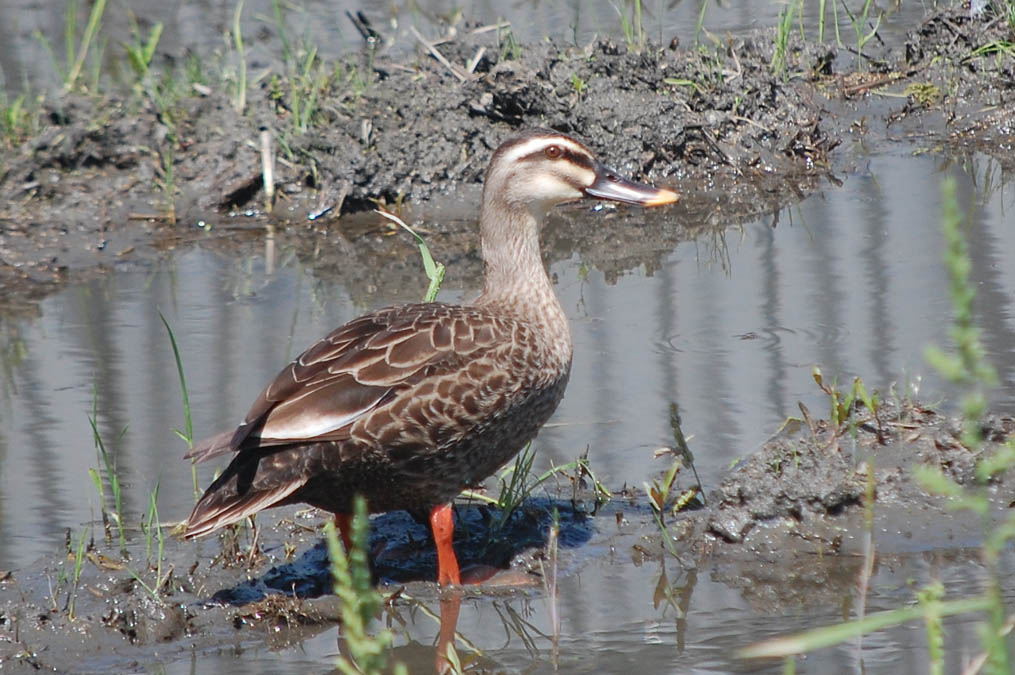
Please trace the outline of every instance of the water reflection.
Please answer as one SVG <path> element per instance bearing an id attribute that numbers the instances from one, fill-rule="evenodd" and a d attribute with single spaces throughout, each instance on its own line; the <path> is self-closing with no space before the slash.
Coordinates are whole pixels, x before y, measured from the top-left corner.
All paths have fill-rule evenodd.
<path id="1" fill-rule="evenodd" d="M 561 408 L 537 441 L 542 465 L 567 463 L 588 449 L 592 469 L 608 486 L 639 485 L 666 468 L 653 451 L 670 443 L 669 402 L 677 400 L 706 491 L 734 459 L 749 454 L 803 402 L 820 415 L 827 404 L 810 377 L 814 365 L 843 382 L 857 374 L 872 388 L 922 378 L 923 394 L 948 397 L 951 391 L 924 366 L 923 349 L 929 342 L 947 345 L 950 305 L 941 257 L 938 187 L 942 172 L 957 175 L 978 288 L 977 319 L 1002 384 L 993 396 L 996 410 L 1015 411 L 1015 240 L 1008 216 L 1013 201 L 997 163 L 974 154 L 961 167 L 930 158 L 888 154 L 869 157 L 862 172 L 783 211 L 774 227 L 772 217 L 701 235 L 680 222 L 638 221 L 631 211 L 599 213 L 574 208 L 556 216 L 546 231 L 551 269 L 573 328 L 576 352 L 571 384 Z M 369 223 L 362 228 L 276 234 L 272 273 L 259 237 L 222 228 L 146 269 L 126 266 L 43 300 L 39 318 L 0 318 L 0 569 L 25 568 L 60 549 L 67 529 L 98 518 L 100 505 L 87 469 L 100 467 L 86 417 L 93 409 L 123 482 L 128 523 L 135 529 L 155 482 L 161 484 L 159 510 L 164 519 L 182 518 L 194 502 L 184 445 L 171 431 L 185 424 L 175 364 L 157 309 L 164 313 L 180 343 L 197 436 L 230 426 L 244 413 L 251 397 L 289 358 L 325 332 L 371 307 L 418 298 L 424 286 L 415 248 Z M 773 608 L 733 583 L 746 572 L 715 573 L 712 579 L 666 566 L 653 575 L 631 565 L 627 549 L 582 547 L 561 574 L 559 598 L 561 669 L 595 671 L 597 663 L 624 669 L 633 644 L 640 666 L 666 670 L 678 664 L 729 670 L 729 649 L 745 640 L 813 624 L 814 615 L 785 609 L 777 624 L 761 614 Z M 458 628 L 506 670 L 546 660 L 553 628 L 545 594 L 495 603 L 463 601 Z M 430 245 L 450 268 L 445 300 L 472 296 L 479 281 L 475 242 L 460 235 L 475 228 L 473 216 L 451 221 Z M 317 663 L 335 650 L 335 634 L 307 639 L 295 664 Z M 216 467 L 201 468 L 202 485 Z M 898 600 L 882 587 L 885 604 Z"/>

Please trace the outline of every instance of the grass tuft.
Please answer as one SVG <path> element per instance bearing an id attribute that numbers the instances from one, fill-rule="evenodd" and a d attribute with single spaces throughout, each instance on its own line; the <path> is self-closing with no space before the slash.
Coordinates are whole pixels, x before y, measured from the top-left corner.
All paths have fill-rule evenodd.
<path id="1" fill-rule="evenodd" d="M 72 586 L 68 598 L 68 615 L 71 620 L 74 620 L 75 616 L 76 599 L 85 555 L 85 543 L 90 531 L 90 527 L 85 526 L 80 534 L 75 551 L 73 552 L 74 558 L 74 568 Z"/>
<path id="2" fill-rule="evenodd" d="M 630 16 L 614 4 L 613 7 L 620 17 L 621 25 L 621 31 L 624 36 L 628 49 L 632 51 L 640 51 L 646 46 L 646 35 L 644 30 L 643 17 L 643 9 L 641 0 L 628 0 L 626 4 L 630 6 Z"/>
<path id="3" fill-rule="evenodd" d="M 863 7 L 858 15 L 854 14 L 846 4 L 844 0 L 842 0 L 842 5 L 849 18 L 855 34 L 856 40 L 856 48 L 858 64 L 858 69 L 865 70 L 865 63 L 862 52 L 866 43 L 876 36 L 884 13 L 879 14 L 873 25 L 868 29 L 870 12 L 873 5 L 873 0 L 865 0 Z"/>
<path id="4" fill-rule="evenodd" d="M 1 147 L 13 148 L 38 133 L 40 128 L 42 104 L 42 97 L 33 97 L 28 93 L 21 93 L 10 102 L 4 92 L 0 92 L 0 134 L 3 140 Z M 0 158 L 0 177 L 4 172 L 4 160 Z"/>
<path id="5" fill-rule="evenodd" d="M 792 29 L 794 14 L 802 11 L 802 0 L 791 0 L 780 12 L 776 31 L 775 44 L 772 59 L 770 63 L 770 67 L 774 75 L 785 75 L 786 61 L 789 37 Z"/>
<path id="6" fill-rule="evenodd" d="M 65 91 L 73 90 L 77 85 L 87 58 L 90 47 L 100 29 L 102 16 L 105 10 L 106 0 L 96 0 L 92 7 L 86 27 L 77 50 L 77 56 L 71 61 L 71 55 L 74 50 L 76 21 L 68 20 L 66 25 L 65 40 L 67 51 L 68 62 L 70 66 L 65 79 Z M 76 0 L 71 0 L 68 4 L 68 17 L 76 16 Z"/>
<path id="7" fill-rule="evenodd" d="M 110 454 L 98 429 L 97 391 L 93 389 L 93 408 L 88 418 L 93 434 L 93 441 L 105 469 L 105 476 L 114 502 L 114 510 L 109 512 L 106 505 L 102 479 L 99 471 L 92 469 L 88 470 L 98 490 L 103 514 L 103 519 L 109 536 L 108 520 L 112 520 L 117 528 L 119 538 L 121 557 L 127 557 L 125 530 L 123 511 L 122 492 L 115 461 Z M 128 427 L 124 427 L 119 434 L 121 438 L 126 432 Z"/>

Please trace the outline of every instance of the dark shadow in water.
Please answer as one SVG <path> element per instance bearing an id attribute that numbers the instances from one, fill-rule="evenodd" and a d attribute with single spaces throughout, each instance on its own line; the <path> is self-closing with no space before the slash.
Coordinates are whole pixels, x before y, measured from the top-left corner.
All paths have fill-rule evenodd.
<path id="1" fill-rule="evenodd" d="M 593 517 L 581 504 L 566 500 L 543 498 L 530 498 L 523 503 L 496 532 L 491 528 L 500 515 L 496 508 L 475 504 L 455 505 L 455 551 L 463 569 L 476 564 L 507 570 L 516 556 L 545 547 L 556 509 L 559 521 L 558 545 L 563 548 L 577 548 L 589 541 L 593 534 Z M 403 510 L 378 515 L 371 520 L 370 553 L 375 581 L 395 584 L 436 580 L 436 554 L 428 527 Z M 242 605 L 262 600 L 272 594 L 288 594 L 303 598 L 314 598 L 331 593 L 332 581 L 326 543 L 322 540 L 295 560 L 268 569 L 262 576 L 216 592 L 209 601 L 217 604 Z"/>

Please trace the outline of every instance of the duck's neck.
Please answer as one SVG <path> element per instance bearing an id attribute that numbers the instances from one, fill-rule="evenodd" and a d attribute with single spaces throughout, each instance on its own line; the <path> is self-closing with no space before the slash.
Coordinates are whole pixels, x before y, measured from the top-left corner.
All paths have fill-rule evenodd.
<path id="1" fill-rule="evenodd" d="M 526 208 L 510 207 L 495 200 L 484 200 L 481 218 L 481 245 L 485 268 L 484 290 L 475 303 L 481 305 L 494 305 L 535 322 L 547 324 L 553 329 L 569 334 L 566 318 L 555 293 L 542 261 L 538 236 L 542 218 Z"/>

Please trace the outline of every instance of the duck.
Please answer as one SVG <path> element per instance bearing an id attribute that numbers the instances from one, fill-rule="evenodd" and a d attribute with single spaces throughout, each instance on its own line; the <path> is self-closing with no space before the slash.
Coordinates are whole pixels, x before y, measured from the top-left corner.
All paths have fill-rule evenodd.
<path id="1" fill-rule="evenodd" d="M 240 426 L 199 442 L 184 456 L 197 464 L 228 453 L 232 459 L 197 502 L 184 525 L 184 538 L 202 537 L 263 510 L 289 504 L 307 504 L 332 514 L 347 545 L 354 495 L 363 495 L 371 513 L 399 510 L 427 514 L 437 553 L 437 581 L 440 586 L 461 586 L 462 574 L 453 547 L 454 521 L 452 501 L 465 488 L 478 485 L 514 457 L 533 438 L 559 405 L 569 378 L 573 351 L 569 323 L 541 259 L 539 233 L 548 212 L 558 204 L 590 198 L 643 206 L 672 204 L 680 198 L 675 191 L 632 181 L 600 163 L 584 143 L 555 130 L 530 129 L 508 138 L 493 152 L 485 174 L 479 227 L 484 273 L 482 292 L 470 304 L 416 303 L 378 309 L 336 328 L 284 367 L 255 400 Z"/>

